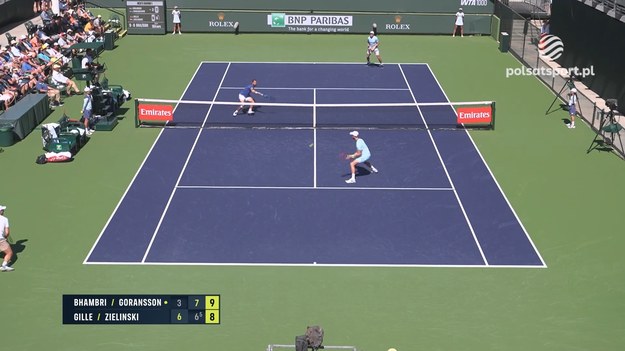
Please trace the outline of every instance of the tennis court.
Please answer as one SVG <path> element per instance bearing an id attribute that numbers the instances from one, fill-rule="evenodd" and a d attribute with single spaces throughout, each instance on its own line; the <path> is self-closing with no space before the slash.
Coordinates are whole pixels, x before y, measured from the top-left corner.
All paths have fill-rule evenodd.
<path id="1" fill-rule="evenodd" d="M 356 64 L 202 62 L 186 88 L 175 111 L 177 124 L 189 128 L 164 128 L 87 257 L 86 264 L 142 264 L 327 265 L 467 266 L 546 267 L 544 262 L 467 132 L 429 127 L 451 125 L 457 118 L 451 105 L 426 105 L 450 102 L 427 64 L 388 64 L 382 68 Z M 210 103 L 217 101 L 235 101 L 239 90 L 253 78 L 259 81 L 258 90 L 272 95 L 279 103 L 312 104 L 306 107 L 262 105 L 254 116 L 232 116 L 233 106 Z M 372 151 L 372 161 L 381 172 L 374 174 L 359 169 L 356 184 L 346 184 L 350 166 L 339 156 L 356 148 L 348 133 L 352 128 L 360 131 Z M 347 104 L 351 103 L 407 104 L 388 108 L 316 108 L 314 104 Z"/>

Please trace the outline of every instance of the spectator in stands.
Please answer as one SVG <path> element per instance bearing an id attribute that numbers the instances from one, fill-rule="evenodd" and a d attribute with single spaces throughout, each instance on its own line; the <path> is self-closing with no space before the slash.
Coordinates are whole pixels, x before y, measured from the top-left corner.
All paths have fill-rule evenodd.
<path id="1" fill-rule="evenodd" d="M 76 9 L 76 15 L 81 19 L 85 21 L 89 21 L 93 18 L 89 12 L 85 10 L 84 5 L 85 4 L 80 4 Z"/>
<path id="2" fill-rule="evenodd" d="M 61 13 L 63 13 L 69 9 L 68 1 L 66 0 L 60 0 L 59 3 L 59 9 Z"/>
<path id="3" fill-rule="evenodd" d="M 0 62 L 5 63 L 11 62 L 12 58 L 10 54 L 8 52 L 7 47 L 3 47 L 1 48 L 0 49 Z"/>
<path id="4" fill-rule="evenodd" d="M 39 93 L 46 93 L 49 98 L 51 103 L 51 107 L 63 106 L 61 98 L 60 90 L 50 87 L 45 81 L 45 76 L 41 74 L 36 77 L 37 81 L 35 88 Z"/>
<path id="5" fill-rule="evenodd" d="M 32 56 L 31 56 L 30 52 L 29 55 L 21 57 L 21 71 L 25 73 L 34 74 L 42 73 L 43 69 L 43 68 L 31 61 Z"/>
<path id="6" fill-rule="evenodd" d="M 89 20 L 85 25 L 83 29 L 83 31 L 87 33 L 95 30 L 94 22 L 93 20 Z"/>
<path id="7" fill-rule="evenodd" d="M 8 219 L 4 215 L 5 209 L 6 211 L 6 206 L 0 205 L 0 251 L 4 253 L 4 257 L 2 265 L 0 268 L 0 271 L 5 272 L 12 271 L 15 269 L 8 265 L 13 255 L 12 249 L 7 240 L 8 240 L 10 233 L 9 223 Z"/>
<path id="8" fill-rule="evenodd" d="M 84 41 L 89 43 L 91 42 L 95 42 L 97 39 L 96 33 L 93 31 L 88 31 L 90 32 L 86 32 L 86 36 L 84 40 Z"/>
<path id="9" fill-rule="evenodd" d="M 19 58 L 23 55 L 21 51 L 17 45 L 17 41 L 13 40 L 11 42 L 10 50 L 10 54 L 11 54 L 13 58 Z"/>
<path id="10" fill-rule="evenodd" d="M 15 62 L 12 71 L 12 77 L 16 83 L 17 89 L 21 96 L 27 95 L 29 91 L 34 88 L 36 84 L 36 80 L 34 78 L 30 73 L 22 71 L 21 66 L 19 61 Z"/>
<path id="11" fill-rule="evenodd" d="M 23 52 L 28 52 L 28 51 L 32 50 L 32 46 L 29 41 L 26 35 L 21 35 L 17 44 L 17 47 Z"/>
<path id="12" fill-rule="evenodd" d="M 462 8 L 459 8 L 458 12 L 456 13 L 456 17 L 453 34 L 451 35 L 455 37 L 456 33 L 459 28 L 461 35 L 462 38 L 463 36 L 464 17 L 464 13 Z"/>
<path id="13" fill-rule="evenodd" d="M 72 44 L 69 43 L 67 39 L 67 35 L 65 33 L 61 33 L 56 44 L 58 44 L 59 45 L 61 50 L 65 50 L 70 48 Z"/>
<path id="14" fill-rule="evenodd" d="M 77 15 L 76 15 L 74 11 L 70 9 L 65 15 L 65 18 L 67 22 L 68 28 L 69 26 L 68 32 L 70 28 L 71 29 L 78 31 L 82 29 L 83 27 L 80 22 Z"/>
<path id="15" fill-rule="evenodd" d="M 102 19 L 102 16 L 98 14 L 96 18 L 93 20 L 94 30 L 96 32 L 101 35 L 103 32 L 104 34 L 104 23 Z"/>
<path id="16" fill-rule="evenodd" d="M 29 42 L 31 46 L 33 51 L 35 51 L 39 49 L 41 47 L 42 43 L 38 36 L 34 35 L 33 35 Z"/>
<path id="17" fill-rule="evenodd" d="M 41 27 L 38 27 L 38 28 L 35 34 L 42 42 L 44 42 L 48 40 L 50 40 L 50 38 Z"/>
<path id="18" fill-rule="evenodd" d="M 181 34 L 181 13 L 177 6 L 174 6 L 174 10 L 172 11 L 173 21 L 174 27 L 172 35 L 176 34 L 177 31 L 180 36 Z"/>
<path id="19" fill-rule="evenodd" d="M 550 34 L 550 26 L 549 19 L 544 19 L 541 27 L 541 31 L 540 36 L 542 37 Z"/>
<path id="20" fill-rule="evenodd" d="M 16 94 L 9 88 L 8 83 L 7 83 L 2 79 L 0 79 L 0 101 L 2 104 L 4 109 L 6 110 L 15 102 L 16 98 Z"/>
<path id="21" fill-rule="evenodd" d="M 45 49 L 48 56 L 52 59 L 56 58 L 56 60 L 62 62 L 63 64 L 67 64 L 70 60 L 69 58 L 65 56 L 54 47 L 55 46 L 51 47 L 47 44 L 44 44 L 43 48 L 44 47 L 48 47 Z"/>
<path id="22" fill-rule="evenodd" d="M 51 23 L 52 19 L 47 11 L 43 10 L 40 14 L 40 16 L 45 26 Z"/>
<path id="23" fill-rule="evenodd" d="M 73 90 L 75 94 L 81 94 L 80 90 L 75 82 L 64 75 L 60 70 L 61 66 L 54 64 L 52 74 L 52 80 L 54 84 L 61 85 L 66 85 L 66 91 L 69 95 L 72 90 Z"/>
<path id="24" fill-rule="evenodd" d="M 45 43 L 39 48 L 37 55 L 37 58 L 42 61 L 47 65 L 51 64 L 52 62 L 51 58 L 48 56 L 45 50 L 47 49 L 48 45 L 49 44 Z"/>

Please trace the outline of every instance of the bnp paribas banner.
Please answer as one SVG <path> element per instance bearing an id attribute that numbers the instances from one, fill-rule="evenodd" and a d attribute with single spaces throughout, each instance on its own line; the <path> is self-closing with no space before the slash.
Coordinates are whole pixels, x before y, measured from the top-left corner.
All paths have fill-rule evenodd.
<path id="1" fill-rule="evenodd" d="M 189 10 L 183 13 L 184 20 L 183 25 L 185 32 L 232 32 L 237 28 L 239 33 L 305 33 L 309 34 L 348 33 L 367 33 L 375 26 L 379 33 L 388 34 L 449 34 L 455 22 L 455 14 L 387 14 L 365 13 L 312 13 L 280 11 L 272 12 L 254 12 Z M 490 34 L 491 14 L 466 14 L 464 29 L 465 34 Z M 168 18 L 168 29 L 173 28 L 171 18 Z"/>
<path id="2" fill-rule="evenodd" d="M 353 16 L 349 15 L 326 15 L 318 14 L 316 15 L 300 14 L 273 13 L 267 15 L 267 25 L 273 28 L 283 28 L 293 32 L 349 32 L 351 27 L 353 27 Z"/>

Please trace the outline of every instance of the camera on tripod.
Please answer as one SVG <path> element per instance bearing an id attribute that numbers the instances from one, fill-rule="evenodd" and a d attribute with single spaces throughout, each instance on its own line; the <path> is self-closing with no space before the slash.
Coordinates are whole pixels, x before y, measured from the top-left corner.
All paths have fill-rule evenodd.
<path id="1" fill-rule="evenodd" d="M 608 108 L 612 111 L 616 110 L 618 107 L 618 100 L 616 99 L 607 99 L 605 103 Z"/>

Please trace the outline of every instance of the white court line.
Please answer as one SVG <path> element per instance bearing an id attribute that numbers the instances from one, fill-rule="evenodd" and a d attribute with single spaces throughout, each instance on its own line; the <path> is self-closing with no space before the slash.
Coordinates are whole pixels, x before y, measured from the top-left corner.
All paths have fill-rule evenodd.
<path id="1" fill-rule="evenodd" d="M 153 143 L 142 162 L 125 191 L 106 223 L 83 262 L 84 265 L 87 261 L 103 235 L 125 198 L 135 181 L 155 146 L 159 140 L 165 129 L 162 129 Z M 202 66 L 202 63 L 200 63 L 189 81 L 182 94 L 180 98 L 181 99 L 183 98 L 190 86 L 192 82 Z M 178 108 L 178 102 L 174 108 L 174 111 Z"/>
<path id="2" fill-rule="evenodd" d="M 331 91 L 336 90 L 340 91 L 344 90 L 353 91 L 410 91 L 406 88 L 365 88 L 343 87 L 345 88 L 337 87 L 262 87 L 257 90 L 311 90 L 315 89 L 320 90 L 329 90 Z M 221 90 L 241 90 L 241 87 L 222 87 Z"/>
<path id="3" fill-rule="evenodd" d="M 317 130 L 316 126 L 317 116 L 317 111 L 316 107 L 313 107 L 313 148 L 314 146 L 313 155 L 313 167 L 314 173 L 313 178 L 314 176 L 313 183 L 315 189 L 317 186 Z M 314 89 L 313 92 L 313 104 L 315 104 L 316 106 L 317 100 L 317 96 L 316 89 Z"/>
<path id="4" fill-rule="evenodd" d="M 506 268 L 539 269 L 547 268 L 544 266 L 524 265 L 489 265 L 435 264 L 326 264 L 320 263 L 316 264 L 312 263 L 290 263 L 286 264 L 282 263 L 219 263 L 197 262 L 109 262 L 103 261 L 101 262 L 88 262 L 85 264 L 98 265 L 141 265 L 164 266 L 227 266 L 250 267 L 325 267 L 348 268 L 477 268 L 482 269 L 486 268 L 491 269 Z"/>
<path id="5" fill-rule="evenodd" d="M 426 127 L 429 136 L 441 164 L 448 179 L 448 180 L 452 187 L 456 198 L 464 217 L 471 232 L 478 249 L 486 265 L 489 265 L 488 261 L 484 254 L 483 250 L 479 241 L 475 233 L 474 229 L 468 216 L 461 200 L 456 190 L 452 179 L 443 160 L 439 150 L 422 112 L 418 104 L 417 107 L 422 120 Z M 415 97 L 413 92 L 403 70 L 399 64 L 399 68 L 404 79 L 406 83 L 410 90 L 410 93 L 415 103 L 417 103 L 416 97 Z"/>
<path id="6" fill-rule="evenodd" d="M 162 223 L 168 211 L 169 207 L 177 189 L 181 179 L 184 173 L 192 155 L 201 135 L 203 130 L 203 128 L 200 128 L 197 134 L 196 138 L 181 170 L 175 185 L 173 188 L 164 210 L 155 229 L 149 244 L 141 261 L 144 262 L 147 257 Z M 229 63 L 225 70 L 221 80 L 215 94 L 214 93 L 213 101 L 217 96 L 225 78 L 230 67 Z M 202 124 L 202 127 L 205 125 L 212 109 L 213 105 L 211 105 L 207 112 Z"/>
<path id="7" fill-rule="evenodd" d="M 353 187 L 349 186 L 339 187 L 328 186 L 324 187 L 314 186 L 313 187 L 307 186 L 227 186 L 193 185 L 178 185 L 177 188 L 182 189 L 244 189 L 257 190 L 255 189 L 268 190 L 381 190 L 404 191 L 454 191 L 454 188 L 436 187 L 362 187 Z"/>
<path id="8" fill-rule="evenodd" d="M 485 166 L 500 192 L 525 234 L 528 240 L 532 246 L 544 267 L 546 268 L 547 266 L 545 262 L 532 239 L 511 204 L 491 170 L 483 156 L 471 136 L 468 130 L 465 129 L 465 133 L 466 133 Z M 426 64 L 431 73 L 438 85 L 440 89 L 443 93 L 448 103 L 450 101 L 437 78 L 429 65 L 430 64 Z"/>

